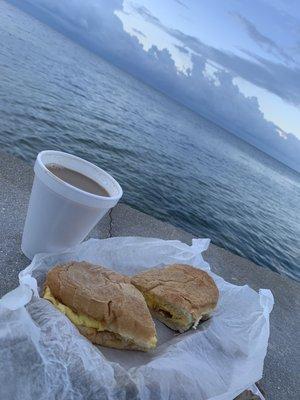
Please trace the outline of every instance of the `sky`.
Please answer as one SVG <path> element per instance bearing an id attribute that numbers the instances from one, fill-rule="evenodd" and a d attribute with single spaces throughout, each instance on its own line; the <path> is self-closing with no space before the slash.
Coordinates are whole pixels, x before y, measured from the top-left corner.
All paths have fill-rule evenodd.
<path id="1" fill-rule="evenodd" d="M 30 12 L 66 34 L 74 40 L 87 47 L 109 61 L 191 109 L 221 126 L 300 172 L 300 0 L 163 0 L 22 0 L 22 8 L 27 6 Z M 13 4 L 20 5 L 21 0 L 11 0 Z"/>

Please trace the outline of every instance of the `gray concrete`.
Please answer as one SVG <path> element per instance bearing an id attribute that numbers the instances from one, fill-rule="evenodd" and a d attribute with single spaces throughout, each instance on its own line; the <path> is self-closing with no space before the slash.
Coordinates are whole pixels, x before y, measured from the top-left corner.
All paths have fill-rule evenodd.
<path id="1" fill-rule="evenodd" d="M 269 348 L 265 363 L 264 376 L 260 384 L 268 399 L 277 400 L 300 398 L 299 376 L 299 345 L 297 339 L 297 330 L 300 326 L 299 315 L 299 284 L 291 279 L 279 275 L 265 268 L 260 267 L 251 262 L 212 244 L 205 254 L 206 260 L 211 264 L 212 270 L 220 275 L 228 281 L 238 285 L 249 284 L 253 289 L 266 288 L 272 289 L 275 299 L 275 306 L 271 316 L 271 331 Z M 33 175 L 31 166 L 10 155 L 0 153 L 0 220 L 1 224 L 0 237 L 0 297 L 18 285 L 17 275 L 29 262 L 22 254 L 20 250 L 21 233 L 25 218 Z M 133 235 L 158 237 L 165 239 L 177 239 L 190 244 L 193 235 L 166 223 L 133 209 L 126 205 L 120 204 L 91 232 L 90 237 L 128 236 Z"/>

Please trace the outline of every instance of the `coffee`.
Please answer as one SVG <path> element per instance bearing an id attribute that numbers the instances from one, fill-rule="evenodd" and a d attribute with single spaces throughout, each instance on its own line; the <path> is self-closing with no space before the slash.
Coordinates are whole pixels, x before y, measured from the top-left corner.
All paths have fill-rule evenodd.
<path id="1" fill-rule="evenodd" d="M 106 197 L 110 196 L 106 189 L 98 183 L 90 178 L 78 172 L 68 168 L 62 166 L 57 164 L 46 164 L 47 169 L 60 179 L 71 185 L 89 193 L 100 196 Z"/>

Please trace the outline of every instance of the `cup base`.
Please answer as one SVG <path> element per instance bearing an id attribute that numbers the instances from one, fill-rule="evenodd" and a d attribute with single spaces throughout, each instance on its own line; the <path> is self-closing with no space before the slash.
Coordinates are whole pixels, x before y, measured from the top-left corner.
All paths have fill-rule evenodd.
<path id="1" fill-rule="evenodd" d="M 34 255 L 29 252 L 24 248 L 23 243 L 21 245 L 21 250 L 24 255 L 30 260 L 32 260 L 34 256 Z"/>

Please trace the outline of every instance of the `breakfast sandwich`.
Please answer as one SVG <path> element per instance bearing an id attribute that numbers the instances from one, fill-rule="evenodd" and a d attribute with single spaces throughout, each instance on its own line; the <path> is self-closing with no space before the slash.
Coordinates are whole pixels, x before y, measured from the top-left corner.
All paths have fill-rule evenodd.
<path id="1" fill-rule="evenodd" d="M 143 296 L 130 282 L 130 278 L 117 273 L 103 267 L 84 262 L 70 262 L 63 265 L 58 265 L 49 271 L 46 278 L 43 297 L 48 300 L 71 320 L 82 334 L 95 344 L 121 349 L 138 350 L 147 351 L 155 347 L 157 342 L 155 326 Z"/>
<path id="2" fill-rule="evenodd" d="M 214 281 L 206 272 L 188 265 L 174 264 L 161 268 L 153 268 L 132 277 L 131 281 L 133 285 L 143 293 L 147 304 L 153 316 L 172 329 L 181 332 L 185 331 L 192 327 L 196 328 L 199 322 L 208 319 L 215 308 L 217 304 L 219 293 Z"/>

